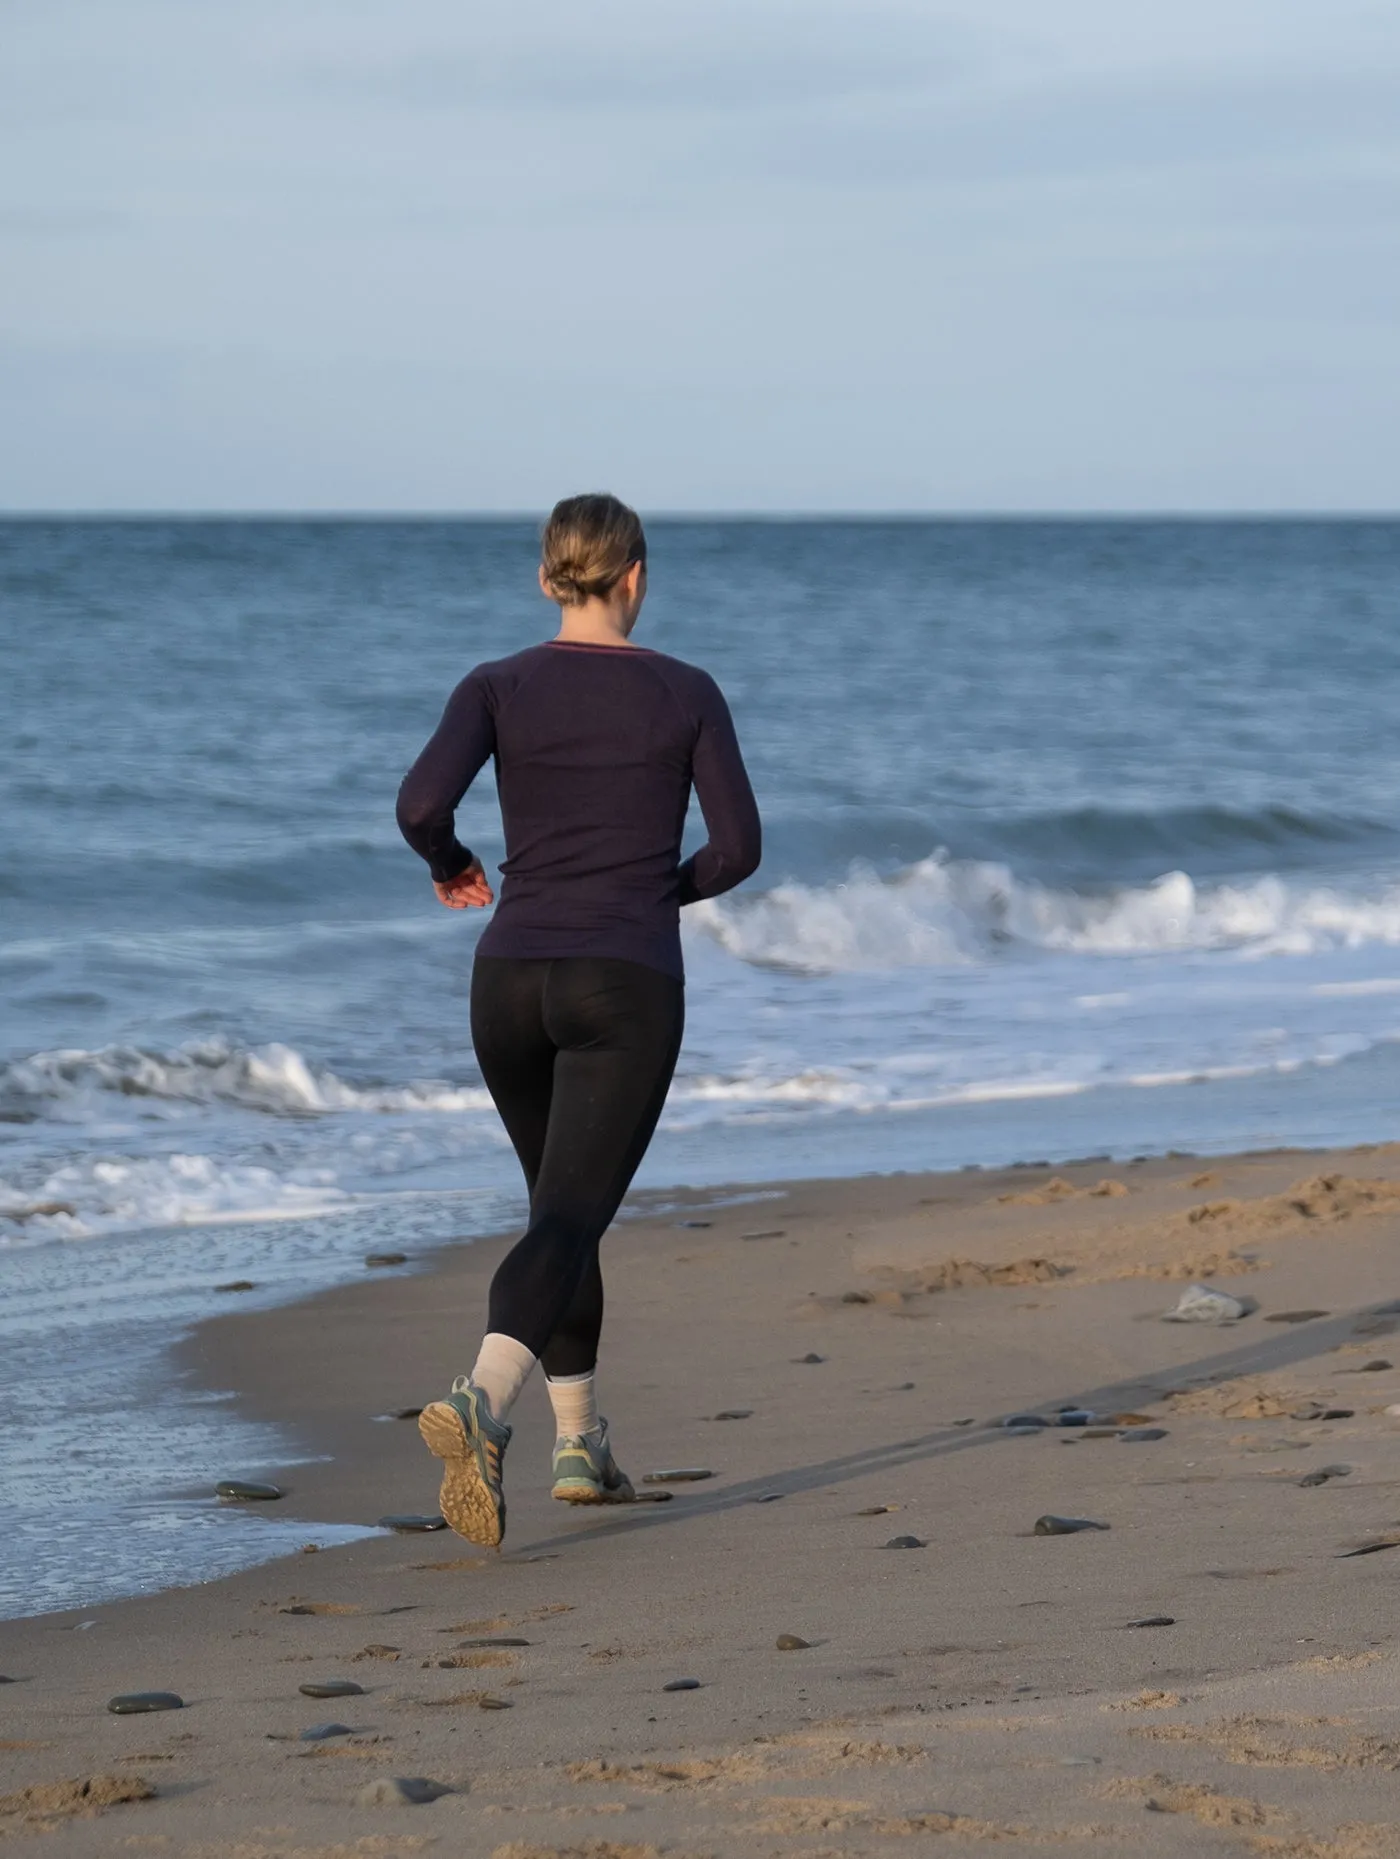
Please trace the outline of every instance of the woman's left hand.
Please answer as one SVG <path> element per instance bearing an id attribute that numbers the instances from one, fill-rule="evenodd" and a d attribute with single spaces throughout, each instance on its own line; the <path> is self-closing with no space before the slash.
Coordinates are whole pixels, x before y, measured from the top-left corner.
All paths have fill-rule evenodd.
<path id="1" fill-rule="evenodd" d="M 479 860 L 473 859 L 472 863 L 462 872 L 447 882 L 434 881 L 434 890 L 440 902 L 450 909 L 462 909 L 488 906 L 494 902 L 494 896 Z"/>

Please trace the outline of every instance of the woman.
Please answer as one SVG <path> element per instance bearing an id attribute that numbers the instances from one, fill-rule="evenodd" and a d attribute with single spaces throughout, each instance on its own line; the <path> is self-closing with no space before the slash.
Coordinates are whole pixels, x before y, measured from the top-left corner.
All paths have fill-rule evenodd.
<path id="1" fill-rule="evenodd" d="M 481 864 L 454 836 L 454 809 L 488 758 L 494 758 L 506 843 L 501 902 L 478 944 L 470 998 L 476 1059 L 523 1168 L 530 1195 L 529 1226 L 491 1280 L 487 1331 L 472 1371 L 420 1416 L 423 1440 L 444 1463 L 440 1509 L 453 1530 L 477 1544 L 498 1545 L 505 1529 L 502 1459 L 512 1433 L 506 1417 L 537 1359 L 543 1362 L 556 1421 L 553 1497 L 576 1504 L 628 1501 L 633 1495 L 596 1408 L 595 1375 L 604 1301 L 598 1247 L 649 1144 L 666 1097 L 682 1038 L 684 1006 L 679 907 L 726 892 L 757 869 L 761 825 L 726 703 L 707 673 L 630 642 L 647 590 L 645 537 L 638 516 L 614 497 L 595 493 L 559 502 L 543 531 L 540 588 L 561 610 L 556 638 L 475 670 L 453 692 L 438 729 L 402 783 L 397 816 L 406 840 L 427 861 L 439 900 L 457 910 L 494 901 Z M 681 836 L 693 784 L 710 838 L 692 858 L 680 861 Z"/>

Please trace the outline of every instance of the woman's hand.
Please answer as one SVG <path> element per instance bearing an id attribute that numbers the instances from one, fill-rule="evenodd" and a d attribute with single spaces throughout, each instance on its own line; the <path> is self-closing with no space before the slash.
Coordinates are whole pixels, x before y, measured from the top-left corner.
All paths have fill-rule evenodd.
<path id="1" fill-rule="evenodd" d="M 479 860 L 473 859 L 472 863 L 462 872 L 447 882 L 434 882 L 434 890 L 440 902 L 450 909 L 464 909 L 472 907 L 485 907 L 494 902 L 494 896 Z"/>

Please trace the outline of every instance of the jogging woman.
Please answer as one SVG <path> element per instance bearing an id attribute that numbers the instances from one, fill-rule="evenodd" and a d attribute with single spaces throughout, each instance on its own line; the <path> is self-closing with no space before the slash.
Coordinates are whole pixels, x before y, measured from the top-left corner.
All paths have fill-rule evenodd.
<path id="1" fill-rule="evenodd" d="M 628 1501 L 633 1495 L 596 1408 L 595 1376 L 604 1302 L 598 1247 L 646 1151 L 668 1092 L 683 1033 L 684 993 L 679 907 L 726 892 L 756 870 L 761 852 L 758 814 L 724 697 L 706 672 L 630 642 L 647 590 L 645 536 L 635 512 L 601 493 L 558 503 L 543 531 L 540 588 L 561 610 L 557 637 L 472 671 L 452 693 L 438 729 L 401 785 L 397 817 L 406 840 L 427 861 L 439 900 L 454 910 L 494 901 L 481 862 L 455 838 L 454 809 L 488 759 L 494 758 L 506 845 L 500 904 L 478 943 L 471 988 L 471 1028 L 477 1060 L 529 1186 L 529 1225 L 491 1280 L 487 1331 L 471 1372 L 422 1412 L 419 1430 L 443 1465 L 441 1512 L 454 1531 L 478 1544 L 498 1545 L 504 1533 L 503 1456 L 512 1434 L 506 1418 L 537 1360 L 543 1362 L 556 1421 L 553 1497 L 578 1504 Z M 692 785 L 702 806 L 709 842 L 683 863 L 679 849 Z"/>

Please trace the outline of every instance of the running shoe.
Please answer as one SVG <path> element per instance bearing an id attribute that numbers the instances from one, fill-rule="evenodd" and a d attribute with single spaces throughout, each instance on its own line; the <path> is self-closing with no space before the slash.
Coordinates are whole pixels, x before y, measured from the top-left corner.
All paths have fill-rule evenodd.
<path id="1" fill-rule="evenodd" d="M 444 1462 L 439 1505 L 444 1519 L 458 1535 L 477 1545 L 498 1546 L 504 1536 L 506 1507 L 501 1475 L 504 1454 L 513 1430 L 492 1416 L 485 1394 L 466 1377 L 458 1377 L 449 1396 L 424 1408 L 419 1420 L 419 1430 L 430 1451 Z"/>
<path id="2" fill-rule="evenodd" d="M 580 1504 L 599 1504 L 633 1502 L 635 1495 L 632 1484 L 618 1466 L 611 1451 L 607 1420 L 602 1420 L 600 1436 L 567 1436 L 557 1439 L 553 1453 L 553 1497 L 561 1501 Z"/>

